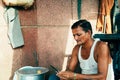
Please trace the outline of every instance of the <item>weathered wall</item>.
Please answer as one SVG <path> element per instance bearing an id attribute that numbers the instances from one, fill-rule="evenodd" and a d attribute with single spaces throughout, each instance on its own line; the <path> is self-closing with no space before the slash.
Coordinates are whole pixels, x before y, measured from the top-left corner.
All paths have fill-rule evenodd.
<path id="1" fill-rule="evenodd" d="M 3 17 L 4 11 L 3 5 L 1 1 L 0 2 L 0 38 L 0 63 L 0 80 L 12 80 L 12 79 L 14 72 L 15 71 L 19 68 L 23 66 L 37 66 L 36 61 L 36 57 L 34 56 L 35 52 L 37 53 L 39 61 L 39 66 L 43 66 L 48 67 L 50 63 L 51 64 L 61 69 L 62 67 L 63 62 L 66 48 L 67 41 L 69 41 L 68 37 L 69 29 L 70 26 L 72 21 L 77 19 L 77 0 L 36 0 L 36 1 L 33 7 L 29 10 L 19 10 L 19 14 L 21 26 L 22 31 L 25 43 L 25 44 L 23 47 L 15 49 L 12 49 L 11 45 L 9 44 L 9 40 L 7 34 L 8 27 Z M 93 26 L 95 23 L 97 12 L 97 6 L 98 1 L 96 0 L 82 0 L 81 18 L 84 18 L 89 20 L 92 21 Z"/>

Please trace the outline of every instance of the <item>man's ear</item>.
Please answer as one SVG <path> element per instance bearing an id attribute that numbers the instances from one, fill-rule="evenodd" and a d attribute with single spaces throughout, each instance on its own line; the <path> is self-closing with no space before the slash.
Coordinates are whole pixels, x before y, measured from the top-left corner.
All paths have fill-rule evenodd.
<path id="1" fill-rule="evenodd" d="M 89 29 L 88 32 L 91 36 L 92 34 L 90 30 Z"/>

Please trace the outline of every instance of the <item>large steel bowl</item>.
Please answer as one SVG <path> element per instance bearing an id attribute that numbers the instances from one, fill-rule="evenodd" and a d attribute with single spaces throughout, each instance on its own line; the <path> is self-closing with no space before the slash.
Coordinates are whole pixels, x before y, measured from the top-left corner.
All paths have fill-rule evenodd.
<path id="1" fill-rule="evenodd" d="M 43 67 L 25 67 L 27 68 L 20 69 L 16 71 L 17 79 L 18 80 L 45 80 L 45 75 L 49 70 L 47 68 Z"/>

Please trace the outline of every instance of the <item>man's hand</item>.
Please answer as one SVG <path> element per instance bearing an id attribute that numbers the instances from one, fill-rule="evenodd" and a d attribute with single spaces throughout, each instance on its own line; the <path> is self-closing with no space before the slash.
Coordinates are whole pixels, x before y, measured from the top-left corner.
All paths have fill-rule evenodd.
<path id="1" fill-rule="evenodd" d="M 58 73 L 57 72 L 57 76 L 61 78 L 62 79 L 66 79 L 64 80 L 69 79 L 73 79 L 74 77 L 74 73 L 70 71 L 62 71 Z"/>

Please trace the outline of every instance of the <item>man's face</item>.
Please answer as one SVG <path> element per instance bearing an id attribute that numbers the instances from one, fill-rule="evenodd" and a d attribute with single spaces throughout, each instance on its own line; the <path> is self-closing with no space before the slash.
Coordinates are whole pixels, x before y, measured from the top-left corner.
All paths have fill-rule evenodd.
<path id="1" fill-rule="evenodd" d="M 79 28 L 72 29 L 73 36 L 77 43 L 77 45 L 82 45 L 83 44 L 88 40 L 89 36 L 88 32 L 85 32 L 81 27 L 77 27 Z"/>

